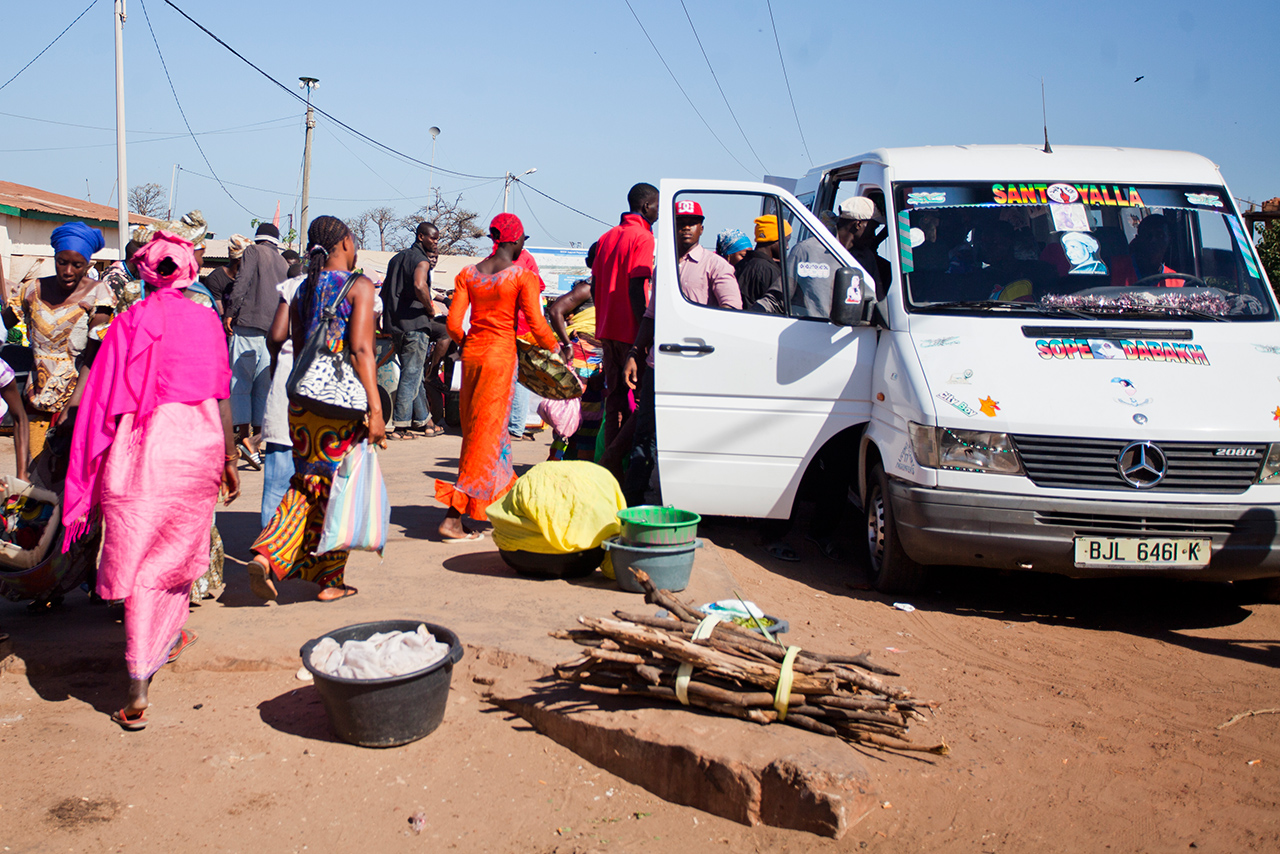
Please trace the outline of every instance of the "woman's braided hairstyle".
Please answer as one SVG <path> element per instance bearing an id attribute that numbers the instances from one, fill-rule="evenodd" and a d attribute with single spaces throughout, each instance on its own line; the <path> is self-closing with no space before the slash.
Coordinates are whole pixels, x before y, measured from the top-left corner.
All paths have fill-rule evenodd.
<path id="1" fill-rule="evenodd" d="M 310 316 L 311 308 L 320 274 L 327 258 L 332 249 L 350 234 L 350 230 L 340 218 L 323 214 L 312 221 L 308 229 L 308 247 L 307 276 L 301 289 L 301 306 L 304 318 Z"/>

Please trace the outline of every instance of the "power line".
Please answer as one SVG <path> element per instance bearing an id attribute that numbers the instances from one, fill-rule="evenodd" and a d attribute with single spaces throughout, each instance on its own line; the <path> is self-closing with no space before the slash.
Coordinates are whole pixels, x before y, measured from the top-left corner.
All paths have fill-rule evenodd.
<path id="1" fill-rule="evenodd" d="M 22 153 L 85 150 L 99 148 L 116 148 L 116 142 L 110 142 L 72 146 L 62 146 L 54 147 L 44 146 L 32 148 L 10 149 L 0 149 L 0 153 Z M 183 133 L 173 135 L 156 137 L 134 141 L 128 144 L 135 146 L 188 138 L 191 134 Z M 278 129 L 265 127 L 256 129 L 233 131 L 215 131 L 199 132 L 194 135 L 219 135 L 229 133 L 250 133 L 276 130 Z"/>
<path id="2" fill-rule="evenodd" d="M 370 198 L 352 198 L 312 196 L 310 198 L 322 201 L 343 202 L 355 202 L 359 203 L 397 201 L 402 198 L 411 202 L 430 198 L 430 194 L 417 196 Z M 225 183 L 231 186 L 263 193 L 281 198 L 299 196 L 297 190 L 291 191 L 282 191 L 227 181 Z M 213 181 L 218 180 L 214 177 L 179 166 L 180 172 Z M 459 192 L 463 192 L 503 180 L 501 177 L 462 188 Z"/>
<path id="3" fill-rule="evenodd" d="M 111 132 L 115 131 L 114 127 L 93 126 L 21 115 L 0 111 L 0 116 L 62 126 Z M 283 117 L 211 131 L 197 132 L 201 135 L 224 133 L 254 128 L 285 121 L 295 121 L 297 117 L 291 115 Z M 126 133 L 171 137 L 176 136 L 183 137 L 187 134 L 170 131 L 157 131 L 128 129 Z"/>
<path id="4" fill-rule="evenodd" d="M 277 80 L 242 54 L 233 48 L 225 41 L 189 15 L 170 0 L 164 0 L 165 3 L 235 56 L 292 97 L 305 103 L 306 99 L 291 88 Z M 376 140 L 348 125 L 318 106 L 312 105 L 315 111 L 365 141 L 392 154 L 427 168 L 431 168 L 431 164 L 412 157 Z M 459 177 L 487 180 L 503 176 L 482 176 L 459 172 L 436 165 L 434 170 Z"/>
<path id="5" fill-rule="evenodd" d="M 346 145 L 336 134 L 325 125 L 321 125 L 347 152 L 373 174 L 386 184 L 402 198 L 408 201 L 412 201 L 409 197 L 405 196 L 400 189 L 375 170 Z"/>
<path id="6" fill-rule="evenodd" d="M 768 9 L 771 23 L 786 86 L 798 129 L 806 154 L 812 166 L 814 160 L 808 149 L 790 85 L 786 69 L 782 51 L 770 0 L 765 0 Z"/>
<path id="7" fill-rule="evenodd" d="M 682 8 L 685 13 L 696 40 L 724 102 L 749 149 L 766 173 L 770 171 L 756 152 L 735 114 L 720 83 L 695 27 L 684 0 L 680 0 Z"/>
<path id="8" fill-rule="evenodd" d="M 668 64 L 641 21 L 631 4 L 630 0 L 624 1 L 651 46 L 688 103 L 712 135 L 730 157 L 749 174 L 753 174 L 751 170 L 736 157 L 715 132 L 689 96 Z"/>
<path id="9" fill-rule="evenodd" d="M 428 163 L 399 151 L 361 132 L 337 118 L 322 108 L 312 105 L 316 112 L 360 139 L 371 145 L 403 160 L 421 167 L 457 177 L 475 179 L 487 183 L 491 181 L 505 180 L 505 176 L 484 176 L 460 172 Z M 171 0 L 162 1 L 228 51 L 290 96 L 304 104 L 307 100 L 289 87 L 277 80 L 184 11 Z M 550 200 L 576 213 L 606 225 L 604 221 L 583 212 L 535 188 L 529 187 Z"/>
<path id="10" fill-rule="evenodd" d="M 565 243 L 550 233 L 550 232 L 540 220 L 529 203 L 524 193 L 523 188 L 520 182 L 516 182 L 517 188 L 528 209 L 530 214 L 539 227 L 550 237 L 557 243 Z"/>
<path id="11" fill-rule="evenodd" d="M 555 203 L 571 211 L 605 226 L 608 228 L 612 227 L 609 223 L 571 206 L 545 193 L 532 185 L 527 185 L 529 189 Z"/>
<path id="12" fill-rule="evenodd" d="M 140 0 L 146 22 L 153 39 L 164 73 L 168 82 L 181 116 L 193 141 L 210 171 L 228 197 L 238 206 L 252 217 L 257 217 L 257 215 L 240 202 L 221 181 L 204 151 L 186 116 L 170 75 L 147 11 L 144 0 Z M 126 192 L 125 188 L 121 188 L 121 193 Z"/>
<path id="13" fill-rule="evenodd" d="M 33 64 L 46 52 L 82 18 L 97 4 L 98 0 L 91 0 L 88 6 L 60 33 L 43 49 L 25 65 L 3 84 L 0 86 L 0 90 L 4 89 Z"/>

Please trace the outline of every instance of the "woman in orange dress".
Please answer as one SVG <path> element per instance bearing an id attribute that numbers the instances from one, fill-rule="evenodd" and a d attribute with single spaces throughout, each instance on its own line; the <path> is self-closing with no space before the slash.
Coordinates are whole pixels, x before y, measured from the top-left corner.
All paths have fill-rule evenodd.
<path id="1" fill-rule="evenodd" d="M 507 424 L 512 402 L 512 378 L 517 366 L 515 326 L 517 308 L 527 317 L 536 343 L 551 351 L 558 343 L 539 306 L 539 276 L 515 264 L 527 239 L 520 219 L 506 212 L 493 218 L 489 234 L 496 244 L 492 256 L 459 272 L 455 280 L 456 288 L 447 319 L 448 333 L 462 348 L 462 380 L 460 394 L 460 411 L 463 436 L 457 484 L 436 480 L 436 498 L 449 508 L 438 534 L 446 541 L 478 540 L 481 535 L 463 525 L 462 515 L 484 521 L 487 506 L 505 494 L 515 482 Z M 463 322 L 470 307 L 470 327 L 464 335 Z"/>

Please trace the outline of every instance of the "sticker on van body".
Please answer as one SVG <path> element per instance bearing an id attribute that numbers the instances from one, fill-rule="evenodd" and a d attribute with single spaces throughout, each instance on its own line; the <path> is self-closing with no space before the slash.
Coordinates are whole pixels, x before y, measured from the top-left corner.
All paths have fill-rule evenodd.
<path id="1" fill-rule="evenodd" d="M 926 192 L 913 192 L 908 194 L 907 199 L 909 205 L 927 205 L 931 204 L 942 205 L 946 203 L 947 196 L 945 192 L 935 191 L 930 191 Z"/>
<path id="2" fill-rule="evenodd" d="M 937 398 L 957 409 L 968 417 L 972 417 L 978 414 L 978 410 L 973 408 L 972 406 L 952 393 L 943 390 L 936 395 Z"/>
<path id="3" fill-rule="evenodd" d="M 1177 342 L 1159 341 L 1092 339 L 1039 339 L 1034 343 L 1041 358 L 1047 360 L 1083 360 L 1102 359 L 1118 361 L 1147 361 L 1209 366 L 1210 362 L 1202 346 Z"/>
<path id="4" fill-rule="evenodd" d="M 895 464 L 895 467 L 906 474 L 913 475 L 916 473 L 916 468 L 914 454 L 911 449 L 909 441 L 903 445 L 902 450 Z"/>
<path id="5" fill-rule="evenodd" d="M 998 403 L 989 394 L 987 397 L 979 400 L 981 413 L 989 417 L 995 417 L 1000 408 Z"/>
<path id="6" fill-rule="evenodd" d="M 940 338 L 922 339 L 919 343 L 919 347 L 923 349 L 937 347 L 959 344 L 959 336 L 949 336 Z"/>

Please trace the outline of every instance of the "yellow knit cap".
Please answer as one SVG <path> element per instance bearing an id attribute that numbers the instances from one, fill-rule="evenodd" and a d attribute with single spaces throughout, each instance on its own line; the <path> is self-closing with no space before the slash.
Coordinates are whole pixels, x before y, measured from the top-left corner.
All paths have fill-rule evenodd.
<path id="1" fill-rule="evenodd" d="M 778 241 L 778 217 L 774 215 L 765 215 L 754 219 L 756 243 L 766 243 Z M 789 237 L 792 231 L 790 224 L 784 221 L 783 226 L 785 235 Z"/>

